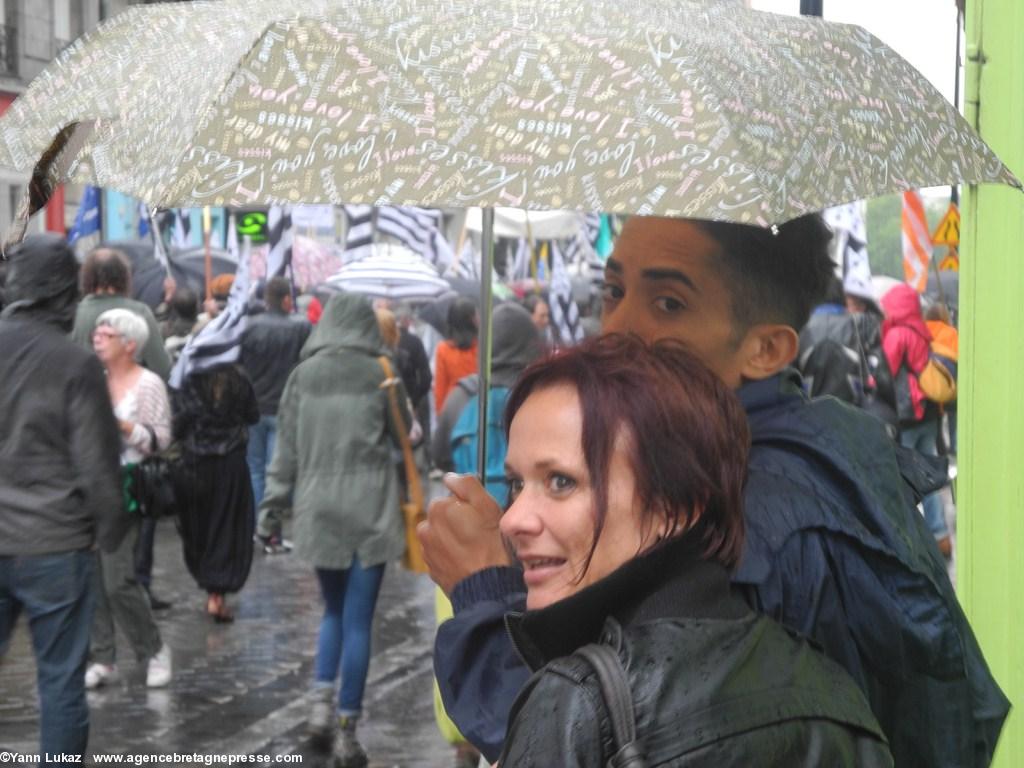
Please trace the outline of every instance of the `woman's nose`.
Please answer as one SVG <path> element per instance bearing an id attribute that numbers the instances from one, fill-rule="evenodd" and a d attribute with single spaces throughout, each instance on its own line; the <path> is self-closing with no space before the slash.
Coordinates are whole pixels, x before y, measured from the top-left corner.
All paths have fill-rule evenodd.
<path id="1" fill-rule="evenodd" d="M 516 499 L 508 508 L 500 519 L 499 527 L 503 535 L 510 539 L 514 539 L 523 536 L 536 535 L 543 527 L 539 517 L 534 513 L 527 499 L 526 491 L 519 493 Z"/>

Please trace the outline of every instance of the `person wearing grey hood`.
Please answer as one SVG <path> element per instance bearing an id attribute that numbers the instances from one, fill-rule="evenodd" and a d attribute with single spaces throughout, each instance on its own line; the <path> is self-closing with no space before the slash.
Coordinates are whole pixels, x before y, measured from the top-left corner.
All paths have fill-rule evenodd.
<path id="1" fill-rule="evenodd" d="M 522 371 L 544 353 L 543 340 L 528 311 L 518 304 L 509 302 L 498 305 L 492 312 L 492 348 L 491 387 L 511 388 Z M 459 380 L 447 398 L 431 442 L 431 457 L 435 465 L 443 471 L 455 471 L 451 442 L 452 431 L 464 408 L 479 391 L 479 374 L 473 374 Z"/>
<path id="2" fill-rule="evenodd" d="M 401 379 L 387 378 L 379 359 L 385 354 L 376 316 L 366 296 L 340 292 L 328 301 L 285 385 L 278 409 L 277 438 L 261 507 L 260 534 L 265 537 L 278 533 L 277 515 L 291 506 L 294 518 L 294 556 L 314 568 L 324 604 L 315 663 L 310 733 L 320 748 L 333 748 L 336 730 L 339 735 L 335 765 L 339 768 L 364 768 L 368 758 L 355 736 L 369 667 L 372 620 L 386 564 L 400 557 L 405 549 L 405 528 L 399 505 L 399 479 L 390 451 L 402 437 L 390 407 L 388 387 L 395 387 L 399 412 L 406 429 L 411 423 Z"/>
<path id="3" fill-rule="evenodd" d="M 115 550 L 129 528 L 122 502 L 119 471 L 120 440 L 100 360 L 69 339 L 77 301 L 77 262 L 63 238 L 53 235 L 31 236 L 10 252 L 0 331 L 0 441 L 0 551 L 0 658 L 4 655 L 18 615 L 25 612 L 36 653 L 40 714 L 40 753 L 82 756 L 88 742 L 89 720 L 84 681 L 95 597 L 92 587 L 96 565 L 95 544 L 105 551 Z"/>

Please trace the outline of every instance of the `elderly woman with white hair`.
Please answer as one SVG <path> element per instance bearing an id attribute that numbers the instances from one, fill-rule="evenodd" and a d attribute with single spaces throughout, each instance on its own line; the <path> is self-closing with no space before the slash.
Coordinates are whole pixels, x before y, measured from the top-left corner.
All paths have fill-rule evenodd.
<path id="1" fill-rule="evenodd" d="M 150 335 L 145 319 L 127 309 L 111 309 L 99 315 L 93 334 L 93 347 L 106 371 L 108 389 L 122 439 L 121 465 L 139 462 L 144 456 L 169 445 L 171 434 L 171 412 L 166 388 L 159 376 L 141 366 L 137 360 Z M 162 640 L 151 611 L 149 600 L 135 573 L 133 551 L 139 528 L 138 517 L 132 520 L 116 550 L 99 556 L 97 603 L 91 637 L 91 662 L 86 672 L 86 687 L 92 689 L 113 681 L 118 676 L 115 664 L 115 621 L 127 638 L 138 659 L 147 661 L 147 687 L 167 686 L 171 678 L 171 653 Z"/>

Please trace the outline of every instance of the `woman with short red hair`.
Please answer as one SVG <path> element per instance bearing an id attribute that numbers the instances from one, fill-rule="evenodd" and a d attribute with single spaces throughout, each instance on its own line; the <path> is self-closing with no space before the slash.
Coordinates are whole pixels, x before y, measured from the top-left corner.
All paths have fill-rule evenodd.
<path id="1" fill-rule="evenodd" d="M 595 339 L 528 369 L 511 392 L 506 413 L 510 504 L 499 525 L 524 570 L 527 612 L 505 617 L 514 645 L 535 673 L 516 699 L 500 764 L 504 766 L 706 765 L 725 766 L 891 766 L 888 746 L 862 694 L 842 668 L 765 617 L 756 615 L 730 587 L 730 572 L 739 562 L 744 540 L 743 490 L 750 437 L 745 416 L 737 397 L 678 342 L 658 342 L 651 348 L 637 338 L 611 335 Z M 610 647 L 626 678 L 637 740 L 628 747 L 645 762 L 610 762 L 625 745 L 616 743 L 609 707 L 593 665 L 576 652 L 592 643 Z"/>

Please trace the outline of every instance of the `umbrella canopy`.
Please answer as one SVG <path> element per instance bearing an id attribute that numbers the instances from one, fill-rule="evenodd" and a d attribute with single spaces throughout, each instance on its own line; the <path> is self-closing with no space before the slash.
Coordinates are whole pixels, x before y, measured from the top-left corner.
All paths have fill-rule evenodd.
<path id="1" fill-rule="evenodd" d="M 197 292 L 200 297 L 205 296 L 205 251 L 201 246 L 182 250 L 171 249 L 169 256 L 171 274 L 178 286 L 188 286 Z M 155 262 L 133 277 L 133 291 L 138 299 L 155 308 L 162 300 L 163 284 L 166 273 L 162 265 Z M 212 249 L 211 256 L 212 276 L 216 277 L 223 274 L 235 274 L 239 264 L 226 250 Z"/>
<path id="2" fill-rule="evenodd" d="M 296 286 L 304 290 L 310 288 L 325 281 L 342 267 L 343 259 L 339 251 L 314 239 L 301 235 L 294 235 L 293 239 L 291 263 Z M 266 260 L 269 246 L 262 246 L 252 250 L 250 266 L 253 279 L 266 278 Z"/>
<path id="3" fill-rule="evenodd" d="M 934 270 L 930 270 L 925 294 L 934 300 L 939 300 L 943 297 L 951 310 L 958 310 L 959 288 L 959 271 L 943 270 L 938 272 L 938 280 Z M 939 288 L 939 281 L 942 287 L 941 294 Z"/>
<path id="4" fill-rule="evenodd" d="M 393 244 L 376 244 L 371 246 L 372 254 L 355 262 L 347 264 L 325 282 L 328 287 L 382 298 L 398 300 L 425 300 L 434 298 L 451 289 L 449 283 L 438 275 L 435 268 L 409 249 Z"/>
<path id="5" fill-rule="evenodd" d="M 529 0 L 421 0 L 310 0 L 298 8 L 278 0 L 223 0 L 211 3 L 137 5 L 66 49 L 0 119 L 0 164 L 34 170 L 28 210 L 38 209 L 54 185 L 69 178 L 115 188 L 164 207 L 300 202 L 579 209 L 725 220 L 768 226 L 827 206 L 897 190 L 956 182 L 1020 183 L 926 79 L 886 45 L 858 27 L 681 0 L 591 0 L 584 4 Z"/>
<path id="6" fill-rule="evenodd" d="M 874 291 L 876 300 L 880 307 L 882 298 L 892 289 L 904 282 L 899 279 L 883 275 L 875 275 L 871 277 L 871 281 Z"/>

